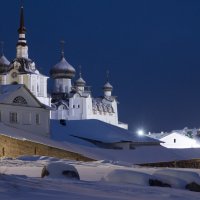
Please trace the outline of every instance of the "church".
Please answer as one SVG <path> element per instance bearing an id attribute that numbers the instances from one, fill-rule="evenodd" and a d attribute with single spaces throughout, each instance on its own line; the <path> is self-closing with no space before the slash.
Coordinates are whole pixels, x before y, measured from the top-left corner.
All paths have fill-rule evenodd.
<path id="1" fill-rule="evenodd" d="M 26 39 L 26 30 L 24 22 L 24 9 L 21 5 L 20 14 L 20 22 L 18 32 L 19 38 L 16 47 L 16 57 L 10 61 L 7 59 L 2 49 L 0 60 L 0 85 L 4 86 L 7 85 L 13 85 L 18 84 L 25 85 L 26 89 L 30 91 L 41 104 L 51 107 L 49 118 L 51 119 L 64 121 L 71 120 L 75 120 L 96 119 L 128 130 L 128 125 L 124 123 L 119 122 L 118 117 L 118 103 L 116 97 L 112 95 L 113 86 L 109 82 L 109 77 L 107 73 L 107 80 L 103 86 L 103 95 L 96 98 L 93 97 L 89 86 L 88 88 L 80 70 L 78 79 L 74 81 L 76 71 L 74 67 L 68 63 L 65 57 L 63 48 L 61 52 L 61 57 L 58 63 L 53 66 L 50 70 L 50 78 L 53 80 L 54 84 L 51 95 L 47 93 L 47 80 L 49 77 L 39 72 L 38 68 L 35 62 L 30 59 L 28 52 L 28 45 Z"/>
<path id="2" fill-rule="evenodd" d="M 43 74 L 39 71 L 36 63 L 29 57 L 28 46 L 26 39 L 26 30 L 24 20 L 24 6 L 20 7 L 20 21 L 18 31 L 18 39 L 16 47 L 16 58 L 9 61 L 4 54 L 2 45 L 2 50 L 0 58 L 0 138 L 0 156 L 17 156 L 26 154 L 31 155 L 41 155 L 55 156 L 73 155 L 75 159 L 71 144 L 96 147 L 107 149 L 134 149 L 139 146 L 160 146 L 160 141 L 145 136 L 141 137 L 134 133 L 128 130 L 128 125 L 119 121 L 118 116 L 118 102 L 116 98 L 113 94 L 113 87 L 109 80 L 109 74 L 107 71 L 107 78 L 102 87 L 102 95 L 93 98 L 91 88 L 86 84 L 80 68 L 78 80 L 74 80 L 76 72 L 75 68 L 67 62 L 64 51 L 64 43 L 62 46 L 60 60 L 50 68 L 50 78 L 53 82 L 52 94 L 48 94 L 47 85 L 48 76 Z M 65 143 L 70 143 L 70 149 L 63 154 L 62 147 L 66 150 L 66 146 L 59 147 Z M 83 154 L 77 150 L 79 157 Z"/>

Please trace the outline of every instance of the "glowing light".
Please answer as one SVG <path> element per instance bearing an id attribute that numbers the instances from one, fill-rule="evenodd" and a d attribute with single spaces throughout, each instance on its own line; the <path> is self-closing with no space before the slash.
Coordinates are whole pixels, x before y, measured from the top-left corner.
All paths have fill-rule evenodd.
<path id="1" fill-rule="evenodd" d="M 141 129 L 140 128 L 137 132 L 137 134 L 141 136 L 144 135 L 144 131 Z"/>

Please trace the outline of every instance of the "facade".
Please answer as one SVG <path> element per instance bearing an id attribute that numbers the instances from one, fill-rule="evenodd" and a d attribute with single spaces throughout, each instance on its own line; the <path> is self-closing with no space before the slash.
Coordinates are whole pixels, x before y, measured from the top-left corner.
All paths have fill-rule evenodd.
<path id="1" fill-rule="evenodd" d="M 50 108 L 43 104 L 23 85 L 18 84 L 16 85 L 1 85 L 0 88 L 0 122 L 9 127 L 13 127 L 17 129 L 23 130 L 31 133 L 45 136 L 49 136 L 50 132 L 49 127 L 49 122 Z"/>
<path id="2" fill-rule="evenodd" d="M 28 53 L 28 47 L 25 36 L 26 32 L 26 29 L 24 25 L 24 14 L 23 7 L 21 7 L 20 18 L 20 26 L 18 30 L 19 37 L 16 48 L 16 58 L 11 61 L 11 62 L 7 60 L 2 51 L 2 54 L 0 58 L 0 85 L 17 84 L 22 84 L 26 85 L 26 86 L 38 100 L 47 105 L 50 105 L 50 99 L 47 94 L 47 81 L 48 77 L 44 75 L 43 75 L 38 71 L 34 62 L 29 58 Z"/>

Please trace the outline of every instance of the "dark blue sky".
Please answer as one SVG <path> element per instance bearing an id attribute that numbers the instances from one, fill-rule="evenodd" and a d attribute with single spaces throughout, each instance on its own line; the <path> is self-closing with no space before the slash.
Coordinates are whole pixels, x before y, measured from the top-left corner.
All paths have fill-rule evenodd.
<path id="1" fill-rule="evenodd" d="M 143 126 L 146 131 L 164 131 L 189 127 L 200 127 L 200 0 L 169 0 L 165 1 L 155 0 L 86 0 L 24 0 L 25 16 L 25 23 L 27 30 L 27 37 L 29 48 L 29 57 L 35 61 L 44 74 L 48 74 L 50 69 L 60 59 L 60 46 L 59 41 L 63 39 L 66 41 L 65 54 L 68 61 L 78 70 L 77 66 L 81 64 L 83 77 L 92 88 L 93 96 L 102 95 L 102 86 L 105 80 L 105 70 L 110 69 L 110 81 L 114 87 L 113 94 L 119 97 L 119 116 L 121 121 L 128 122 L 131 131 Z M 0 0 L 1 5 L 0 40 L 5 41 L 5 54 L 11 61 L 15 56 L 15 48 L 18 36 L 17 31 L 19 20 L 19 0 Z"/>

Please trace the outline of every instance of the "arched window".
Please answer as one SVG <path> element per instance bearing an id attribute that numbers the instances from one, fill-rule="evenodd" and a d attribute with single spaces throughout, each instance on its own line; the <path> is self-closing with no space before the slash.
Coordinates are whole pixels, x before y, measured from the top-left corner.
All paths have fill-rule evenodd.
<path id="1" fill-rule="evenodd" d="M 27 104 L 27 102 L 23 97 L 19 96 L 17 96 L 13 101 L 13 103 L 20 104 Z"/>

